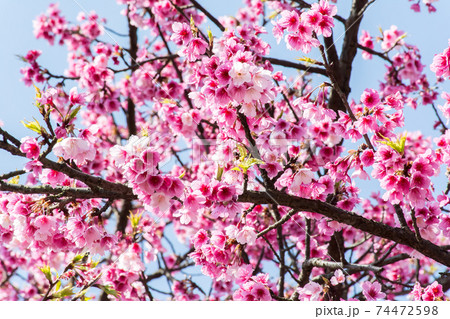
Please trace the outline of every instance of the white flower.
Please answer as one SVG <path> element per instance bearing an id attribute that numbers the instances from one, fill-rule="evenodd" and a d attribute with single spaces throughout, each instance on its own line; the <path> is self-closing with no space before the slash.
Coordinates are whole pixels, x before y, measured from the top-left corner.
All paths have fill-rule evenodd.
<path id="1" fill-rule="evenodd" d="M 297 192 L 299 189 L 301 184 L 309 184 L 311 183 L 314 176 L 314 174 L 310 169 L 306 168 L 301 168 L 303 169 L 299 169 L 294 177 L 291 187 L 292 192 Z"/>
<path id="2" fill-rule="evenodd" d="M 56 156 L 62 157 L 67 160 L 71 159 L 75 161 L 77 165 L 83 165 L 87 160 L 91 161 L 95 158 L 96 150 L 86 141 L 80 138 L 67 138 L 62 141 L 56 144 L 53 151 Z"/>
<path id="3" fill-rule="evenodd" d="M 156 207 L 158 208 L 160 212 L 165 212 L 170 206 L 170 197 L 165 195 L 164 193 L 158 192 L 156 193 L 154 193 L 151 197 L 151 205 L 152 207 Z"/>
<path id="4" fill-rule="evenodd" d="M 257 235 L 254 229 L 255 228 L 253 228 L 249 226 L 244 226 L 243 229 L 238 232 L 236 236 L 236 240 L 241 244 L 247 244 L 251 245 L 255 243 L 257 238 Z"/>
<path id="5" fill-rule="evenodd" d="M 233 66 L 230 71 L 229 74 L 232 79 L 233 79 L 233 83 L 235 86 L 239 86 L 247 82 L 250 82 L 251 80 L 250 65 L 246 63 L 238 62 L 234 62 Z"/>

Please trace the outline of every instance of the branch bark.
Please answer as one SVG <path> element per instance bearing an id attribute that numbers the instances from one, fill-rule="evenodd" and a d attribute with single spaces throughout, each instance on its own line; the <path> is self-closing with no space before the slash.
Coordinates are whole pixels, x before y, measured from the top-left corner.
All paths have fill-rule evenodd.
<path id="1" fill-rule="evenodd" d="M 353 0 L 352 6 L 350 14 L 345 23 L 345 35 L 339 61 L 339 76 L 337 85 L 343 90 L 346 99 L 348 97 L 351 90 L 349 85 L 352 69 L 352 64 L 357 52 L 358 39 L 357 39 L 359 28 L 364 11 L 369 0 Z M 340 97 L 337 91 L 333 89 L 330 95 L 329 104 L 330 108 L 336 111 L 340 110 L 344 112 L 346 111 L 345 106 Z"/>
<path id="2" fill-rule="evenodd" d="M 275 204 L 290 207 L 295 210 L 317 213 L 337 221 L 373 235 L 391 240 L 398 243 L 412 248 L 424 255 L 450 268 L 450 253 L 438 246 L 427 240 L 418 241 L 414 233 L 400 228 L 388 226 L 386 224 L 365 218 L 355 213 L 346 211 L 342 209 L 322 201 L 298 197 L 274 190 L 268 190 L 265 192 L 247 191 L 238 197 L 238 202 L 247 202 L 257 204 Z"/>

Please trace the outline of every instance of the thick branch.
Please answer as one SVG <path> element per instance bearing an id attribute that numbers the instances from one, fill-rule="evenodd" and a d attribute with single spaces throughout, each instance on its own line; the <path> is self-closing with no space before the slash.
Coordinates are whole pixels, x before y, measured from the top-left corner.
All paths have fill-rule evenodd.
<path id="1" fill-rule="evenodd" d="M 263 60 L 266 60 L 273 64 L 296 69 L 304 71 L 311 73 L 321 74 L 322 75 L 327 76 L 326 70 L 322 68 L 312 66 L 308 66 L 303 64 L 275 58 L 269 57 L 262 57 Z"/>
<path id="2" fill-rule="evenodd" d="M 130 18 L 128 15 L 129 41 L 130 47 L 129 52 L 131 60 L 131 64 L 136 63 L 138 46 L 137 31 L 137 27 L 131 24 Z M 136 135 L 137 131 L 135 113 L 135 105 L 132 99 L 128 96 L 127 103 L 127 124 L 129 132 L 129 136 Z M 132 68 L 132 73 L 134 70 Z"/>
<path id="3" fill-rule="evenodd" d="M 353 2 L 350 15 L 346 21 L 345 28 L 346 28 L 344 40 L 339 61 L 339 81 L 337 84 L 342 90 L 344 92 L 345 98 L 348 98 L 350 91 L 350 86 L 349 86 L 352 69 L 352 64 L 356 55 L 358 39 L 357 39 L 359 28 L 364 11 L 369 0 L 353 0 Z M 329 104 L 332 109 L 336 111 L 340 110 L 344 112 L 347 111 L 337 91 L 333 89 L 330 96 Z"/>
<path id="4" fill-rule="evenodd" d="M 307 267 L 310 268 L 314 267 L 327 268 L 331 270 L 344 269 L 355 271 L 372 271 L 376 273 L 380 272 L 384 269 L 377 266 L 371 265 L 349 264 L 344 264 L 340 262 L 327 261 L 317 258 L 312 258 L 303 262 L 303 267 Z"/>
<path id="5" fill-rule="evenodd" d="M 416 250 L 426 256 L 446 266 L 450 267 L 450 253 L 427 240 L 418 241 L 413 233 L 400 228 L 392 227 L 376 221 L 365 218 L 353 212 L 349 212 L 322 201 L 297 197 L 279 191 L 271 190 L 265 192 L 247 191 L 238 197 L 238 202 L 247 202 L 257 204 L 275 204 L 290 207 L 294 210 L 312 212 L 317 213 L 365 232 L 384 238 L 391 240 L 400 244 L 408 246 Z"/>
<path id="6" fill-rule="evenodd" d="M 99 177 L 94 176 L 84 173 L 69 166 L 64 163 L 57 163 L 46 158 L 41 157 L 39 160 L 43 165 L 44 168 L 48 168 L 65 174 L 71 178 L 77 179 L 85 184 L 94 188 L 102 188 L 112 192 L 122 194 L 123 198 L 129 197 L 130 194 L 132 197 L 132 190 L 126 186 L 122 184 L 110 182 L 103 179 Z M 14 155 L 22 157 L 26 157 L 26 154 L 20 151 L 20 149 L 6 142 L 0 141 L 0 149 L 3 149 Z M 0 131 L 0 134 L 6 136 L 4 131 Z M 15 138 L 12 139 L 16 140 Z M 20 141 L 19 144 L 20 147 Z"/>
<path id="7" fill-rule="evenodd" d="M 137 197 L 133 194 L 129 195 L 120 193 L 113 192 L 108 190 L 100 189 L 93 190 L 89 188 L 56 187 L 51 187 L 50 185 L 32 186 L 19 185 L 15 184 L 11 184 L 1 181 L 0 182 L 0 191 L 7 191 L 25 194 L 45 194 L 58 195 L 79 198 L 83 199 L 94 198 L 122 199 L 125 198 L 130 199 L 134 199 Z"/>
<path id="8" fill-rule="evenodd" d="M 222 32 L 225 31 L 225 27 L 208 11 L 196 1 L 194 0 L 189 1 L 199 10 L 205 14 Z"/>

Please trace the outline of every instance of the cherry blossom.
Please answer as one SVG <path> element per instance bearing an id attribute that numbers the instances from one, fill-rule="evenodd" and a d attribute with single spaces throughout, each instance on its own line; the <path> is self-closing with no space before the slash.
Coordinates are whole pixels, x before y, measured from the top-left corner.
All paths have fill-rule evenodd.
<path id="1" fill-rule="evenodd" d="M 11 122 L 0 124 L 0 150 L 12 161 L 22 157 L 24 166 L 0 173 L 0 300 L 83 300 L 91 296 L 101 300 L 228 300 L 251 301 L 290 300 L 312 301 L 351 300 L 448 300 L 446 277 L 440 273 L 449 265 L 450 225 L 447 167 L 450 163 L 450 94 L 443 90 L 449 79 L 449 46 L 439 45 L 431 62 L 424 58 L 404 24 L 373 26 L 359 22 L 367 16 L 373 1 L 356 1 L 348 8 L 337 1 L 268 1 L 246 0 L 233 16 L 214 17 L 205 1 L 117 0 L 127 32 L 116 32 L 100 12 L 81 12 L 72 22 L 54 3 L 32 23 L 35 38 L 65 48 L 67 67 L 61 74 L 45 63 L 49 52 L 33 49 L 23 52 L 21 74 L 23 84 L 34 87 L 34 100 L 22 123 L 27 134 L 16 133 Z M 419 124 L 430 129 L 423 132 L 411 130 L 411 114 L 436 116 L 435 122 Z M 355 61 L 362 55 L 364 65 L 381 61 L 381 77 L 359 70 Z M 414 0 L 409 3 L 416 13 L 426 6 L 429 12 L 439 11 L 439 1 Z M 283 58 L 276 53 L 287 49 L 297 60 Z M 338 39 L 339 26 L 353 26 Z"/>

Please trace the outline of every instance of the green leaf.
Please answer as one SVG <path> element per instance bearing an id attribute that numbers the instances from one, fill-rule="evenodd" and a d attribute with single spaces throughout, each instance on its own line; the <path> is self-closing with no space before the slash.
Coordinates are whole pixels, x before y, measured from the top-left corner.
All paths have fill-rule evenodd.
<path id="1" fill-rule="evenodd" d="M 223 173 L 224 169 L 221 165 L 220 167 L 219 165 L 217 173 L 216 178 L 218 181 L 222 181 L 221 180 Z"/>
<path id="2" fill-rule="evenodd" d="M 209 41 L 210 46 L 213 42 L 213 36 L 212 32 L 210 28 L 208 28 L 207 31 L 207 32 L 208 37 Z"/>
<path id="3" fill-rule="evenodd" d="M 10 178 L 12 179 L 7 182 L 10 184 L 18 184 L 20 179 L 20 176 L 16 176 L 12 178 Z"/>
<path id="4" fill-rule="evenodd" d="M 70 120 L 74 119 L 77 115 L 80 109 L 81 109 L 81 105 L 79 106 L 72 111 L 69 116 L 69 120 Z"/>
<path id="5" fill-rule="evenodd" d="M 136 229 L 139 224 L 140 220 L 142 216 L 143 215 L 138 213 L 134 214 L 130 211 L 129 219 L 133 229 Z"/>
<path id="6" fill-rule="evenodd" d="M 38 133 L 39 134 L 41 134 L 42 130 L 42 128 L 38 121 L 36 120 L 32 121 L 34 122 L 30 122 L 26 123 L 25 121 L 21 121 L 22 124 L 27 128 Z"/>
<path id="7" fill-rule="evenodd" d="M 61 285 L 61 282 L 62 281 L 58 280 L 55 287 L 55 291 L 58 291 L 60 289 Z"/>
<path id="8" fill-rule="evenodd" d="M 397 41 L 399 41 L 407 37 L 407 33 L 406 32 L 403 34 L 399 37 L 398 37 Z"/>
<path id="9" fill-rule="evenodd" d="M 36 92 L 36 98 L 41 98 L 42 96 L 41 91 L 37 86 L 33 84 L 34 87 Z"/>
<path id="10" fill-rule="evenodd" d="M 100 260 L 95 260 L 97 261 L 91 260 L 90 266 L 92 267 L 90 268 L 94 268 L 99 264 Z"/>
<path id="11" fill-rule="evenodd" d="M 62 298 L 74 295 L 73 288 L 72 286 L 67 286 L 61 290 L 52 294 L 52 298 Z"/>
<path id="12" fill-rule="evenodd" d="M 296 60 L 303 62 L 305 62 L 309 64 L 312 64 L 323 65 L 322 63 L 314 59 L 308 57 L 304 57 L 302 58 L 297 58 Z"/>
<path id="13" fill-rule="evenodd" d="M 112 288 L 112 286 L 108 285 L 100 285 L 100 284 L 96 286 L 99 288 L 106 293 L 106 294 L 111 295 L 117 298 L 119 298 L 120 294 L 119 292 Z"/>
<path id="14" fill-rule="evenodd" d="M 407 133 L 403 134 L 405 135 L 400 135 L 400 137 L 394 141 L 393 141 L 389 138 L 382 136 L 384 135 L 378 134 L 386 141 L 380 141 L 380 143 L 384 144 L 390 147 L 396 151 L 401 155 L 405 154 L 404 153 L 405 144 L 407 135 Z"/>
<path id="15" fill-rule="evenodd" d="M 72 263 L 76 264 L 77 263 L 81 261 L 84 255 L 79 254 L 77 255 L 72 259 Z"/>
<path id="16" fill-rule="evenodd" d="M 237 144 L 237 147 L 239 151 L 240 156 L 239 160 L 242 161 L 243 161 L 248 154 L 247 149 L 241 144 Z"/>
<path id="17" fill-rule="evenodd" d="M 277 15 L 278 17 L 279 12 L 275 11 L 271 13 L 267 18 L 267 20 L 271 20 L 275 18 Z"/>
<path id="18" fill-rule="evenodd" d="M 52 283 L 52 276 L 50 266 L 46 265 L 46 266 L 39 268 L 49 282 Z"/>
<path id="19" fill-rule="evenodd" d="M 241 168 L 242 168 L 244 174 L 246 174 L 249 168 L 256 164 L 266 164 L 263 161 L 255 158 L 249 158 L 239 164 L 237 165 Z"/>

